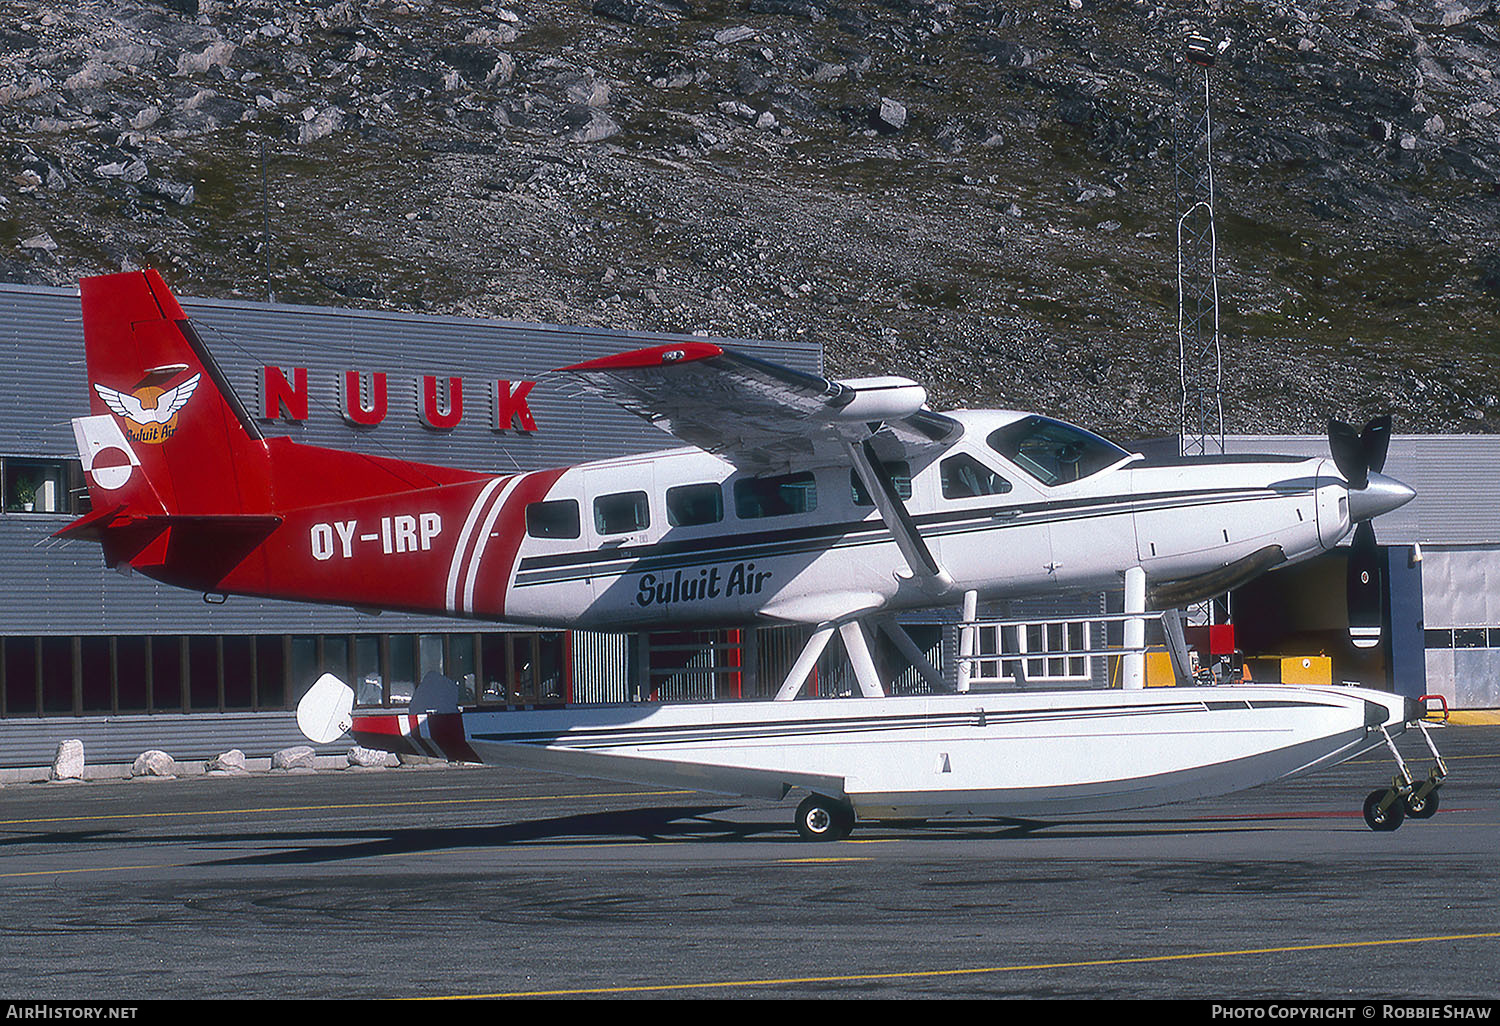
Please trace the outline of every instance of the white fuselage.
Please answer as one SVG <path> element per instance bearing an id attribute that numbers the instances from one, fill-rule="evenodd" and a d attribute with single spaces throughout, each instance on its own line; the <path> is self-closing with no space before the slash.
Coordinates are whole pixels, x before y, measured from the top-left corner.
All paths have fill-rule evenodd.
<path id="1" fill-rule="evenodd" d="M 700 450 L 686 448 L 578 465 L 562 472 L 545 496 L 548 503 L 576 503 L 576 536 L 545 536 L 528 529 L 512 565 L 503 609 L 505 620 L 613 629 L 639 629 L 666 624 L 731 625 L 759 621 L 819 623 L 878 609 L 916 608 L 949 602 L 968 589 L 989 597 L 1117 587 L 1123 567 L 1141 566 L 1152 581 L 1179 580 L 1215 570 L 1272 544 L 1292 563 L 1330 548 L 1350 531 L 1346 483 L 1324 460 L 1268 456 L 1153 462 L 1120 451 L 1118 461 L 1074 480 L 1048 484 L 986 443 L 991 431 L 1027 416 L 1009 411 L 950 413 L 965 425 L 964 435 L 937 456 L 902 464 L 911 486 L 904 502 L 920 534 L 953 583 L 944 595 L 914 577 L 874 504 L 861 501 L 849 466 L 815 467 L 782 489 L 780 507 L 758 502 L 752 474 Z"/>

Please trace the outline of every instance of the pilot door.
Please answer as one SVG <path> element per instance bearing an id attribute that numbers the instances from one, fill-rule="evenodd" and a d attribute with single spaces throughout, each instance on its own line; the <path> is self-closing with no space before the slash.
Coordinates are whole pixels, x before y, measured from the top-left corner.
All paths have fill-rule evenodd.
<path id="1" fill-rule="evenodd" d="M 1051 531 L 1043 498 L 1034 486 L 1013 471 L 1008 472 L 971 453 L 959 449 L 938 462 L 936 507 L 938 514 L 924 535 L 937 537 L 939 561 L 962 589 L 979 589 L 989 594 L 1032 593 L 1054 587 L 1058 567 L 1054 557 Z"/>

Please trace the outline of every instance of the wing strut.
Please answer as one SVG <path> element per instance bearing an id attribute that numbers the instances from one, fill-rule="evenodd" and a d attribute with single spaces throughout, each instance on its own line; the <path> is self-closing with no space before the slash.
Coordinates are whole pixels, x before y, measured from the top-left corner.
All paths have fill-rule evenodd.
<path id="1" fill-rule="evenodd" d="M 842 622 L 839 626 L 839 631 L 845 647 L 846 654 L 855 671 L 862 695 L 866 698 L 881 698 L 885 695 L 863 627 L 859 619 Z"/>
<path id="2" fill-rule="evenodd" d="M 844 447 L 861 480 L 876 506 L 913 574 L 914 579 L 927 590 L 935 594 L 952 590 L 953 581 L 932 554 L 906 508 L 886 467 L 876 458 L 871 444 L 867 439 L 858 444 L 845 439 Z"/>
<path id="3" fill-rule="evenodd" d="M 776 701 L 792 701 L 801 690 L 818 659 L 830 640 L 836 628 L 832 623 L 819 624 L 812 634 L 785 679 L 775 698 Z"/>

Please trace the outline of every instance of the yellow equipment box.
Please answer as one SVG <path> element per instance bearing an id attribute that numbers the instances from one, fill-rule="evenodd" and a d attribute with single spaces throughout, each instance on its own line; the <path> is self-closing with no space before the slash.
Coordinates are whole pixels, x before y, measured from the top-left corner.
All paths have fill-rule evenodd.
<path id="1" fill-rule="evenodd" d="M 1170 654 L 1166 652 L 1146 652 L 1146 683 L 1147 687 L 1173 686 L 1176 682 Z"/>
<path id="2" fill-rule="evenodd" d="M 1286 657 L 1281 660 L 1281 684 L 1324 685 L 1332 684 L 1332 659 L 1325 656 Z"/>

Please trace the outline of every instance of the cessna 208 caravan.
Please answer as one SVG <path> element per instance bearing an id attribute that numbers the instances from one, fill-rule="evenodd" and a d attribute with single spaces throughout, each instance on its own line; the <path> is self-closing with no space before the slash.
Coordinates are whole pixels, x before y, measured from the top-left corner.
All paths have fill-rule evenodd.
<path id="1" fill-rule="evenodd" d="M 804 788 L 796 825 L 806 838 L 842 838 L 858 820 L 955 814 L 1011 817 L 1138 808 L 1228 792 L 1332 765 L 1384 742 L 1403 775 L 1365 801 L 1366 820 L 1378 830 L 1435 810 L 1443 760 L 1426 782 L 1415 782 L 1391 739 L 1422 719 L 1417 703 L 1376 689 L 1269 685 L 1140 687 L 1143 619 L 1219 594 L 1260 573 L 1325 552 L 1354 531 L 1351 599 L 1367 608 L 1374 542 L 1368 521 L 1410 499 L 1412 490 L 1381 473 L 1390 421 L 1332 431 L 1333 459 L 1280 457 L 1148 460 L 1083 429 L 1044 416 L 1004 411 L 931 412 L 920 385 L 898 377 L 827 381 L 696 340 L 656 346 L 563 368 L 564 373 L 677 437 L 679 448 L 542 471 L 494 475 L 310 446 L 261 434 L 158 274 L 150 270 L 85 279 L 80 286 L 92 414 L 73 422 L 93 510 L 58 533 L 100 542 L 106 559 L 181 588 L 519 623 L 620 631 L 761 623 L 808 625 L 812 635 L 772 701 L 501 710 L 460 706 L 453 682 L 424 681 L 408 709 L 354 708 L 351 688 L 327 675 L 306 694 L 298 716 L 310 738 L 331 742 L 347 730 L 366 747 L 777 799 Z M 902 610 L 1015 595 L 1121 588 L 1129 621 L 1124 688 L 954 692 L 891 616 Z M 860 688 L 859 698 L 797 698 L 832 635 L 839 634 Z M 932 695 L 888 696 L 870 651 L 875 630 L 886 633 L 934 687 Z M 1379 631 L 1378 615 L 1351 609 L 1356 643 Z"/>

